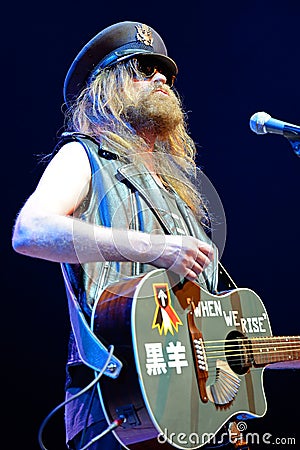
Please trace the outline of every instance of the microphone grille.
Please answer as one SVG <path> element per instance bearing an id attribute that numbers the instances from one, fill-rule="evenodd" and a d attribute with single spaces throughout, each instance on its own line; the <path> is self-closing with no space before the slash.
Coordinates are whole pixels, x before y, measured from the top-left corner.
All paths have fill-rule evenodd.
<path id="1" fill-rule="evenodd" d="M 251 130 L 257 134 L 266 134 L 267 132 L 265 127 L 265 123 L 272 118 L 271 117 L 270 115 L 264 112 L 258 112 L 254 114 L 253 114 L 250 119 L 250 126 Z"/>

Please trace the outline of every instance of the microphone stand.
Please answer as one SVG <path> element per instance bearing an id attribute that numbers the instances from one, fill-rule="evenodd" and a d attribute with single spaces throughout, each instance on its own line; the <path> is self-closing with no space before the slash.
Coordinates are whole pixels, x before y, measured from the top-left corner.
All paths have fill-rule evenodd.
<path id="1" fill-rule="evenodd" d="M 291 145 L 295 153 L 299 158 L 300 156 L 300 138 L 299 129 L 294 128 L 294 127 L 289 125 L 285 125 L 283 130 L 283 134 L 287 139 Z"/>
<path id="2" fill-rule="evenodd" d="M 288 140 L 292 146 L 293 149 L 295 153 L 299 158 L 300 156 L 300 137 L 296 138 L 294 138 L 292 139 L 288 138 Z"/>

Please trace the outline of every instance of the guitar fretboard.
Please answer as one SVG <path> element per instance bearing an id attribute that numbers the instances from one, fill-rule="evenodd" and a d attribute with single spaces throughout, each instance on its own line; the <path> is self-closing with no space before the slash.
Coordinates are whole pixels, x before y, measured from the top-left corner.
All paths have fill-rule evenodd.
<path id="1" fill-rule="evenodd" d="M 296 360 L 300 359 L 300 336 L 271 336 L 266 338 L 260 337 L 251 339 L 252 349 L 254 361 L 254 365 L 266 365 L 271 363 L 287 361 L 292 360 Z"/>

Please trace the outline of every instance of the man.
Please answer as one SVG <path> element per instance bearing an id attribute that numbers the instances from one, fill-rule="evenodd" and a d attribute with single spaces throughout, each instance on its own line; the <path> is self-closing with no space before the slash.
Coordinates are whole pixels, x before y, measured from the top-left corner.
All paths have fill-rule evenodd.
<path id="1" fill-rule="evenodd" d="M 135 22 L 120 22 L 101 31 L 82 49 L 72 64 L 65 80 L 64 95 L 67 108 L 66 117 L 66 130 L 59 141 L 35 191 L 28 199 L 19 214 L 14 228 L 13 245 L 16 251 L 27 255 L 61 263 L 67 288 L 74 296 L 89 322 L 93 306 L 103 291 L 116 281 L 146 273 L 156 268 L 165 268 L 185 279 L 198 282 L 209 291 L 217 290 L 217 252 L 209 237 L 209 216 L 196 186 L 195 146 L 188 134 L 185 119 L 178 94 L 172 88 L 177 72 L 177 65 L 167 54 L 165 45 L 158 33 L 147 25 Z M 90 389 L 66 405 L 66 428 L 68 449 L 80 449 L 107 427 L 96 390 Z M 78 341 L 72 332 L 70 338 L 66 388 L 67 400 L 93 380 L 93 371 L 83 363 L 78 350 Z M 122 448 L 111 432 L 88 447 L 93 450 Z"/>

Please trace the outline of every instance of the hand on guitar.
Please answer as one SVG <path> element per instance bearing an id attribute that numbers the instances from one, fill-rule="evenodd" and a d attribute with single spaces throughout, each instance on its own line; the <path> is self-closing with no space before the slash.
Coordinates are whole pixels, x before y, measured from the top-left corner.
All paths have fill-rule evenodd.
<path id="1" fill-rule="evenodd" d="M 154 265 L 159 268 L 164 268 L 172 270 L 176 274 L 183 276 L 193 282 L 197 277 L 211 262 L 214 256 L 213 251 L 213 247 L 207 243 L 190 236 L 168 235 L 151 235 L 152 253 L 155 254 L 159 254 L 159 256 L 151 262 Z"/>

